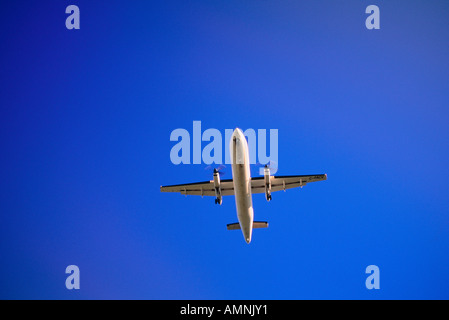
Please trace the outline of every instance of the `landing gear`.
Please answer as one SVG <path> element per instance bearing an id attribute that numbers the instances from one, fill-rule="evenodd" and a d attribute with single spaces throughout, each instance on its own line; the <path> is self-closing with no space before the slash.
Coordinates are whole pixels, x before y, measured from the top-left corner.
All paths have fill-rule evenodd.
<path id="1" fill-rule="evenodd" d="M 220 198 L 216 198 L 215 200 L 215 204 L 217 204 L 221 205 L 222 203 L 222 199 Z"/>

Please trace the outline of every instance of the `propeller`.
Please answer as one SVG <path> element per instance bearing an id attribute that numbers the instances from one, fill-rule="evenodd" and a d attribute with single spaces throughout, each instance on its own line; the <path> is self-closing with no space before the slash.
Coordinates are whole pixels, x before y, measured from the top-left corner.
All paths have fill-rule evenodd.
<path id="1" fill-rule="evenodd" d="M 263 168 L 267 168 L 271 171 L 277 172 L 278 168 L 278 166 L 276 162 L 271 160 L 268 163 L 264 164 L 263 164 L 259 162 L 256 165 L 259 169 L 260 167 L 259 172 L 262 176 L 263 174 Z"/>
<path id="2" fill-rule="evenodd" d="M 222 164 L 221 164 L 216 168 L 214 168 L 214 167 L 210 165 L 205 168 L 205 170 L 209 171 L 213 170 L 213 173 L 218 173 L 221 178 L 226 173 L 222 170 L 227 167 L 226 166 Z"/>
<path id="3" fill-rule="evenodd" d="M 274 161 L 270 160 L 268 163 L 264 164 L 263 164 L 259 162 L 255 165 L 258 167 L 262 167 L 272 169 L 277 169 L 278 167 L 277 163 Z"/>

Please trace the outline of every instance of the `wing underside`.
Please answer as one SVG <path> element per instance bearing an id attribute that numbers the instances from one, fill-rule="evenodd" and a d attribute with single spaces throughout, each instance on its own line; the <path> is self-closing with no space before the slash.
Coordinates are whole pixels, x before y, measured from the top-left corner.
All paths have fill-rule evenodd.
<path id="1" fill-rule="evenodd" d="M 215 196 L 214 183 L 212 179 L 211 181 L 207 181 L 195 183 L 185 184 L 166 186 L 161 186 L 160 188 L 161 192 L 176 192 L 180 193 L 184 195 L 190 195 L 211 196 Z M 224 195 L 234 195 L 234 187 L 232 178 L 227 180 L 222 180 L 220 184 L 221 193 L 224 197 Z"/>
<path id="2" fill-rule="evenodd" d="M 311 182 L 326 180 L 328 176 L 325 174 L 321 174 L 317 175 L 308 175 L 286 176 L 270 176 L 271 186 L 271 192 L 289 189 L 297 187 L 301 187 Z M 186 195 L 215 196 L 214 182 L 212 181 L 207 181 L 195 183 L 166 186 L 161 186 L 160 188 L 161 192 L 174 192 Z M 252 193 L 265 193 L 265 182 L 264 177 L 251 178 L 251 189 Z M 220 187 L 222 196 L 234 195 L 234 187 L 232 178 L 225 180 L 221 180 Z"/>
<path id="3" fill-rule="evenodd" d="M 317 175 L 307 175 L 285 176 L 270 176 L 271 188 L 271 192 L 279 191 L 304 186 L 308 183 L 325 180 L 327 179 L 327 174 L 321 174 Z M 264 177 L 258 177 L 252 178 L 251 185 L 251 189 L 252 193 L 265 193 L 265 182 Z"/>

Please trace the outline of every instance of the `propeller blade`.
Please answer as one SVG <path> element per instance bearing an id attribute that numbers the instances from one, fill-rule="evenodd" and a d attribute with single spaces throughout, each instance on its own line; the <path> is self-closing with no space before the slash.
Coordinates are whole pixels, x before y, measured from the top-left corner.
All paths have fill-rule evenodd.
<path id="1" fill-rule="evenodd" d="M 205 168 L 205 170 L 210 171 L 212 171 L 214 173 L 218 173 L 220 177 L 224 175 L 225 175 L 225 171 L 222 170 L 225 168 L 226 168 L 226 166 L 222 164 L 215 168 L 211 165 L 210 165 Z"/>
<path id="2" fill-rule="evenodd" d="M 264 164 L 263 164 L 259 162 L 255 165 L 258 167 L 266 167 L 271 169 L 278 168 L 277 163 L 274 161 L 270 160 L 268 163 Z"/>

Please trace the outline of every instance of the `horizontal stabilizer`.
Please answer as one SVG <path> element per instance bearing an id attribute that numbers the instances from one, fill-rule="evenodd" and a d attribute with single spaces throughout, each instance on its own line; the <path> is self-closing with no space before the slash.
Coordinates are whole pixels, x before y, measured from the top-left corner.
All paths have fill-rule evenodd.
<path id="1" fill-rule="evenodd" d="M 268 222 L 264 221 L 254 221 L 253 224 L 253 229 L 260 228 L 267 228 L 268 226 Z M 227 224 L 227 230 L 240 230 L 240 224 L 238 223 Z"/>

